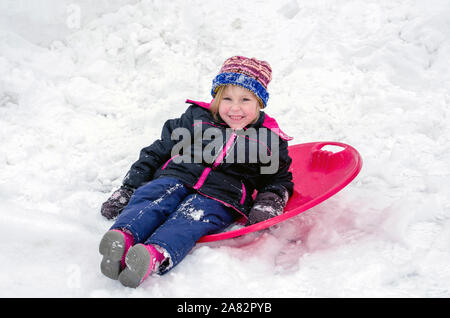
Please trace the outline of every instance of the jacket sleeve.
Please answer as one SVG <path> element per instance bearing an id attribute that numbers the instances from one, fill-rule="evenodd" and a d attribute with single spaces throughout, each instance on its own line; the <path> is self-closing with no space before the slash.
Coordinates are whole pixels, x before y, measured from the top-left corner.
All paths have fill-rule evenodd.
<path id="1" fill-rule="evenodd" d="M 140 152 L 139 159 L 134 163 L 132 165 L 130 169 L 124 178 L 123 185 L 133 188 L 137 188 L 146 183 L 152 180 L 157 169 L 163 165 L 166 161 L 170 159 L 172 149 L 177 141 L 172 139 L 172 133 L 176 128 L 185 127 L 189 129 L 192 124 L 193 119 L 192 112 L 192 105 L 186 111 L 180 118 L 171 119 L 166 121 L 162 129 L 161 138 L 153 142 L 150 146 L 143 148 Z"/>
<path id="2" fill-rule="evenodd" d="M 292 174 L 289 170 L 292 160 L 288 153 L 288 143 L 280 138 L 278 157 L 279 163 L 279 167 L 276 173 L 272 174 L 260 175 L 260 184 L 261 186 L 257 189 L 259 193 L 268 192 L 272 192 L 278 194 L 286 203 L 288 198 L 292 196 L 293 192 L 294 185 L 292 181 Z"/>

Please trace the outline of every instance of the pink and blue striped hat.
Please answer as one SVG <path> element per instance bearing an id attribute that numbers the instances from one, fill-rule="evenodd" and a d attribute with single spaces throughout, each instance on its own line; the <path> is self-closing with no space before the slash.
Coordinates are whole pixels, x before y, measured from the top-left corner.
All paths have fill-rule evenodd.
<path id="1" fill-rule="evenodd" d="M 225 61 L 218 75 L 213 79 L 211 93 L 212 97 L 214 98 L 220 86 L 229 85 L 237 85 L 247 89 L 254 93 L 259 100 L 262 108 L 266 108 L 269 97 L 267 87 L 272 77 L 272 69 L 268 63 L 254 58 L 248 58 L 241 56 L 233 56 Z"/>

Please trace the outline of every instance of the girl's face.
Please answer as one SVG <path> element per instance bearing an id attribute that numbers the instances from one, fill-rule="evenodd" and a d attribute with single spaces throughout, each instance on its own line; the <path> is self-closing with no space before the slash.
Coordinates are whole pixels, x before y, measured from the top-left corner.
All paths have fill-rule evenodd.
<path id="1" fill-rule="evenodd" d="M 246 89 L 239 86 L 231 85 L 227 85 L 224 91 L 218 107 L 220 116 L 232 129 L 242 129 L 253 121 L 256 117 L 259 111 L 259 103 L 255 95 Z"/>

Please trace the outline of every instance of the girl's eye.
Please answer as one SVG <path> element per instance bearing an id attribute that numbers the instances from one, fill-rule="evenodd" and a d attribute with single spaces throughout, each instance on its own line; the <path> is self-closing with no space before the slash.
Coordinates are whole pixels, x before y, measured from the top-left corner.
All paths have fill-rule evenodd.
<path id="1" fill-rule="evenodd" d="M 227 97 L 225 97 L 222 99 L 229 101 L 231 101 L 231 98 Z"/>
<path id="2" fill-rule="evenodd" d="M 250 99 L 248 98 L 243 98 L 244 103 L 245 102 L 250 101 Z"/>

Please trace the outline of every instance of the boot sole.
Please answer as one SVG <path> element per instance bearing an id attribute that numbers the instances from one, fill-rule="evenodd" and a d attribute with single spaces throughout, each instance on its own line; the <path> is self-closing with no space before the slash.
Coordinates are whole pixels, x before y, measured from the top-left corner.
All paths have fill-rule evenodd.
<path id="1" fill-rule="evenodd" d="M 129 287 L 135 288 L 140 285 L 146 275 L 148 271 L 150 266 L 151 256 L 147 249 L 141 244 L 138 244 L 129 249 L 125 259 L 126 264 L 126 268 L 121 272 L 118 279 L 124 286 Z"/>
<path id="2" fill-rule="evenodd" d="M 121 261 L 125 251 L 125 240 L 124 236 L 120 233 L 115 231 L 108 231 L 103 237 L 100 243 L 99 250 L 100 254 L 104 256 L 100 264 L 101 272 L 109 278 L 116 280 L 118 279 L 121 269 Z"/>

